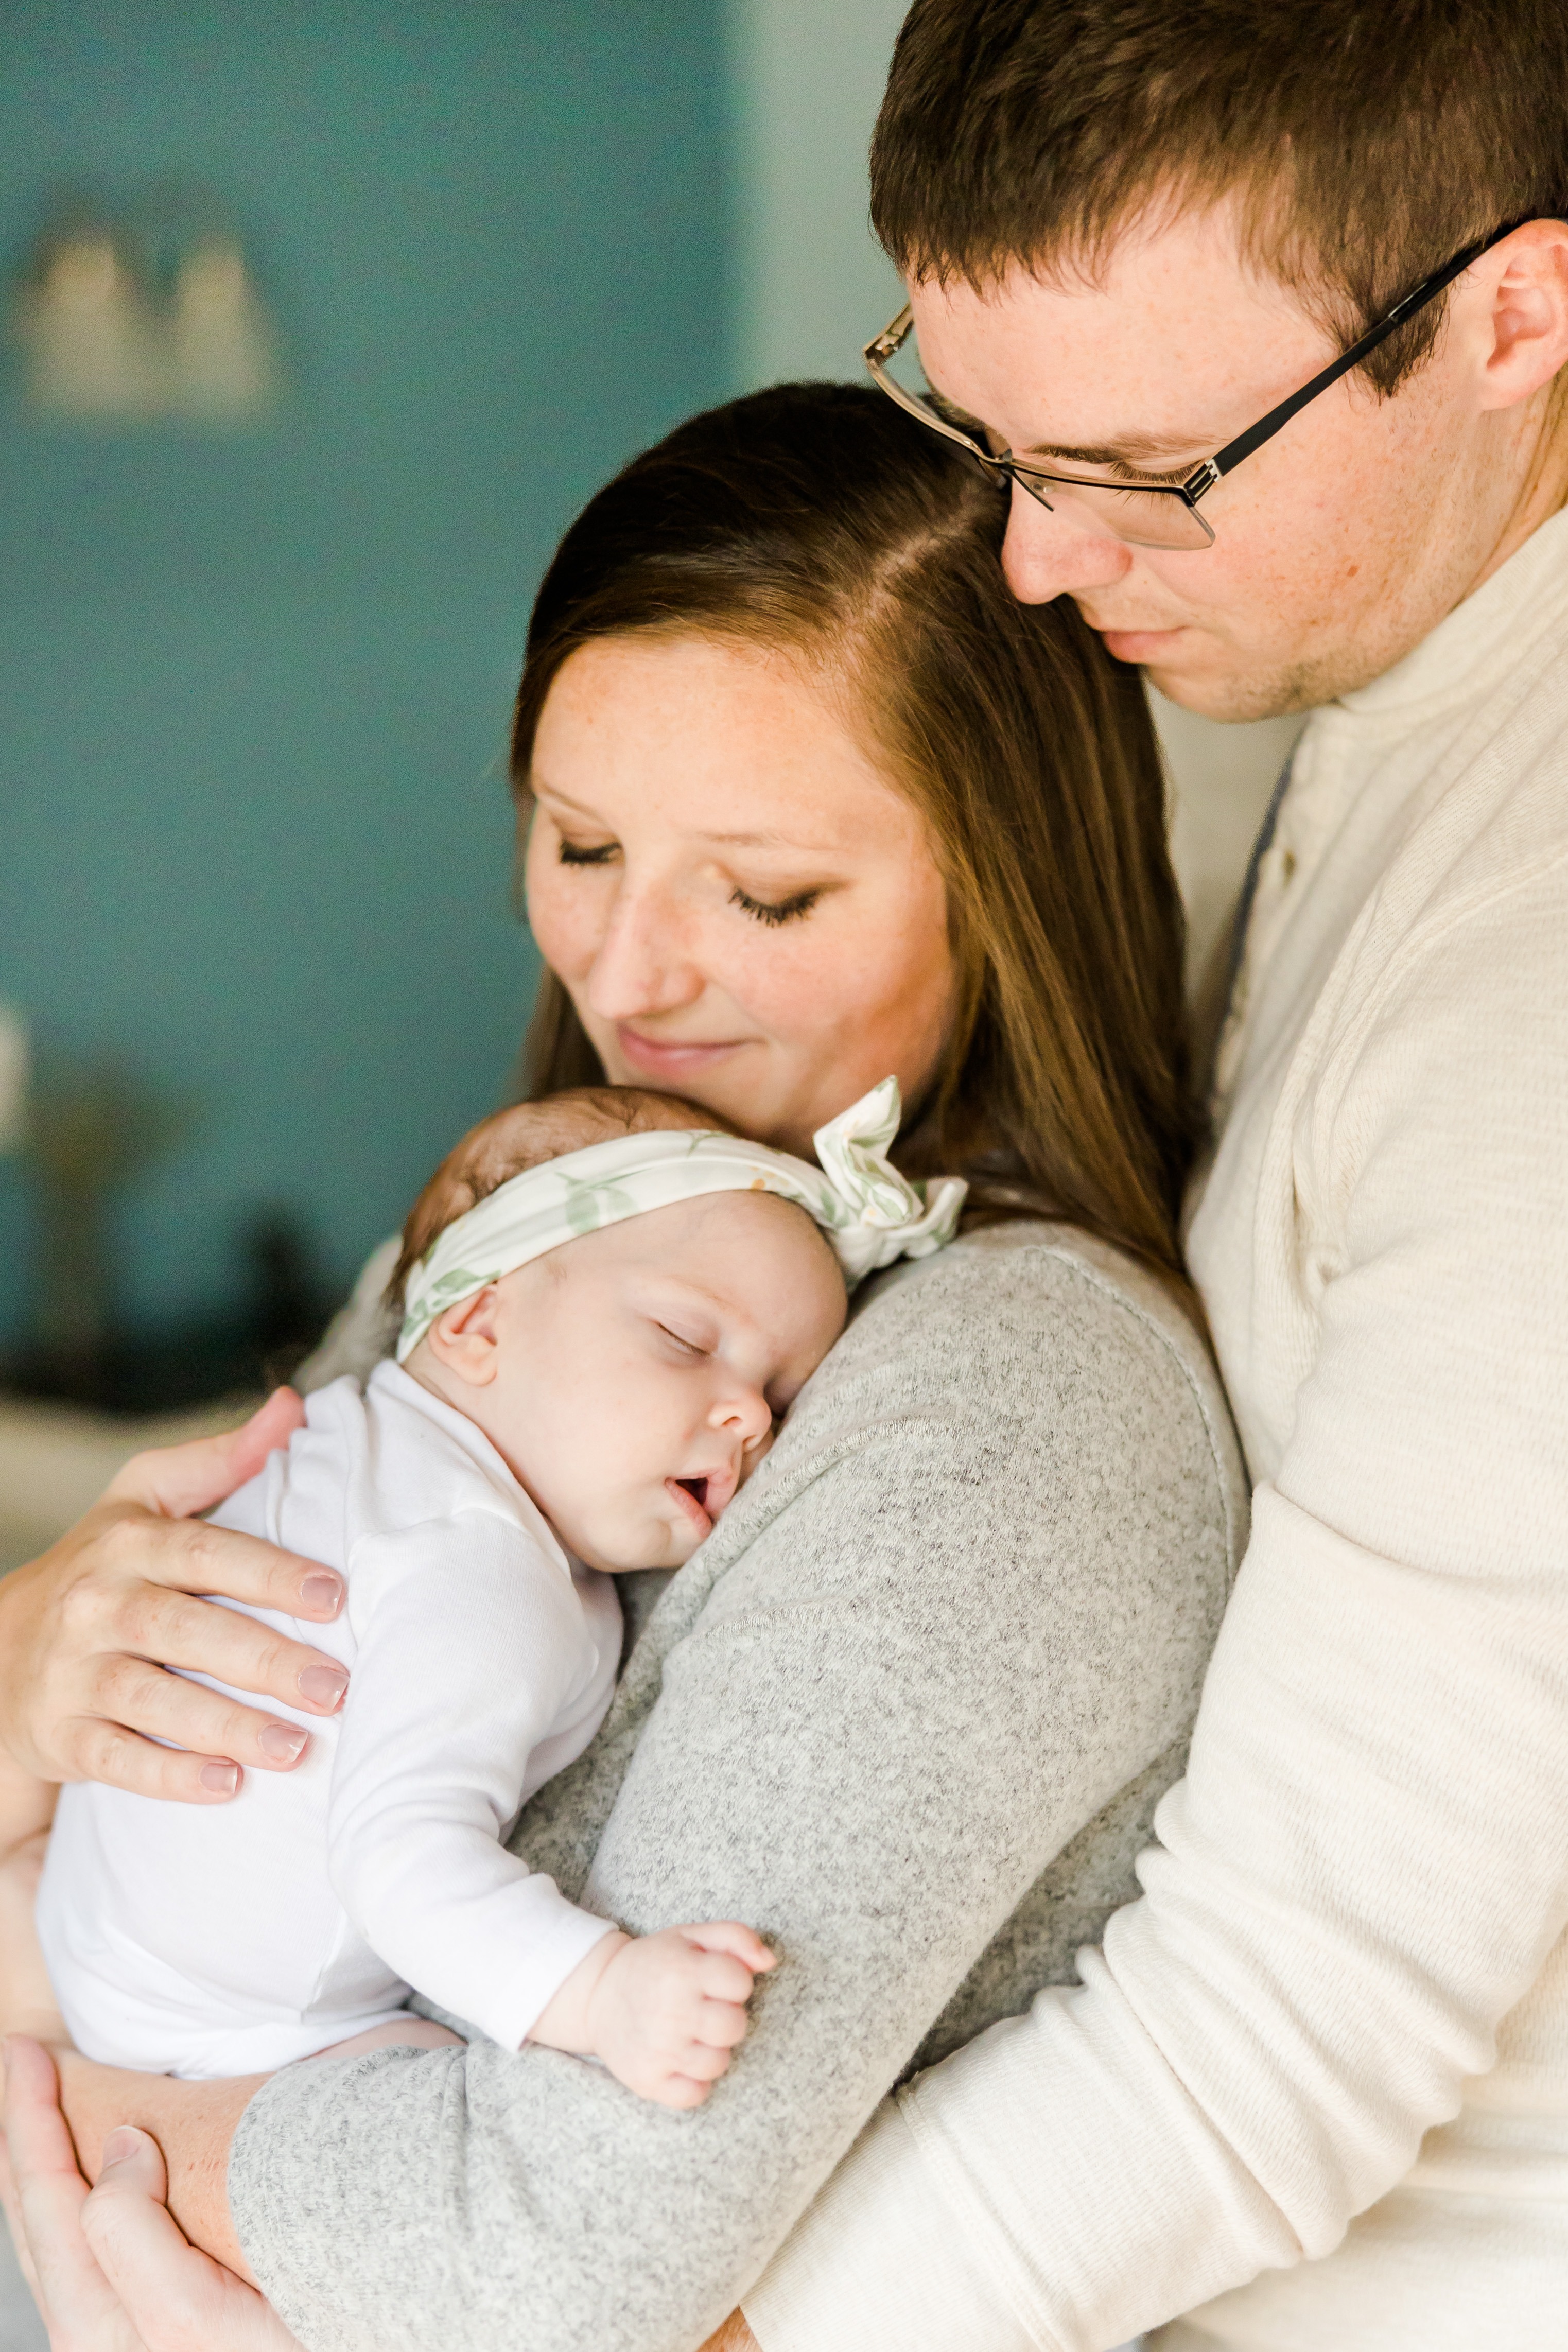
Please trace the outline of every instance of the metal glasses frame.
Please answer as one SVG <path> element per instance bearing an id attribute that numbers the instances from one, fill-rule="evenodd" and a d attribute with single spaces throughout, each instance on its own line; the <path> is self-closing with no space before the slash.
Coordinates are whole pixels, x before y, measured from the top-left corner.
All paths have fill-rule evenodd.
<path id="1" fill-rule="evenodd" d="M 1055 473 L 1021 464 L 1007 451 L 991 453 L 961 427 L 951 423 L 892 379 L 888 367 L 913 329 L 912 309 L 907 304 L 885 330 L 863 347 L 865 363 L 879 389 L 930 429 L 965 448 L 999 482 L 1016 483 L 1049 509 L 1051 503 L 1037 484 L 1103 491 L 1123 488 L 1139 496 L 1173 499 L 1191 513 L 1211 546 L 1215 536 L 1197 505 L 1217 483 L 1290 422 L 1305 406 L 1345 375 L 1440 293 L 1473 262 L 1522 224 L 1513 220 L 1465 247 L 1406 294 L 1364 334 L 1304 385 L 1196 467 L 1182 483 L 1125 483 Z"/>

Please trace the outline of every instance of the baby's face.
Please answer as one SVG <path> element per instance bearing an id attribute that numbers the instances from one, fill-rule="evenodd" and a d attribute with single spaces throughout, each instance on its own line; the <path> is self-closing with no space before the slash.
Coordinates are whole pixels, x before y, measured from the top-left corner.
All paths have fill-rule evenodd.
<path id="1" fill-rule="evenodd" d="M 717 1194 L 649 1213 L 570 1242 L 495 1285 L 493 1378 L 459 1402 L 490 1437 L 567 1546 L 590 1566 L 609 1570 L 681 1565 L 771 1444 L 773 1425 L 843 1328 L 846 1290 L 835 1256 L 802 1210 L 761 1192 Z"/>

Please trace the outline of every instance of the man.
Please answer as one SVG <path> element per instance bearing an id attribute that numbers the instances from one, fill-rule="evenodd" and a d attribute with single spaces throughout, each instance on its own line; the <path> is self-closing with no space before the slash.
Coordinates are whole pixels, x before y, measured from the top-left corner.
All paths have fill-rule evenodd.
<path id="1" fill-rule="evenodd" d="M 1531 0 L 917 0 L 900 41 L 872 156 L 874 222 L 909 282 L 921 352 L 944 424 L 1016 460 L 1005 563 L 1020 597 L 1072 595 L 1110 647 L 1180 703 L 1224 719 L 1316 708 L 1256 861 L 1215 1088 L 1216 1146 L 1192 1203 L 1190 1250 L 1257 1486 L 1254 1534 L 1207 1684 L 1186 1780 L 1163 1805 L 1139 1902 L 1116 1916 L 1078 1988 L 1054 1990 L 887 2105 L 744 2305 L 763 2352 L 1091 2352 L 1162 2321 L 1164 2352 L 1483 2352 L 1568 2343 L 1568 12 Z M 1408 320 L 1284 420 L 1271 415 L 1413 293 Z"/>

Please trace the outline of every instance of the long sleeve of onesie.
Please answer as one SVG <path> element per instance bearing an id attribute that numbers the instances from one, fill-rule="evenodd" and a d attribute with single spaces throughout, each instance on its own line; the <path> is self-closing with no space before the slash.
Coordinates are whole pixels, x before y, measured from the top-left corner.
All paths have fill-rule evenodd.
<path id="1" fill-rule="evenodd" d="M 561 1983 L 614 1923 L 580 1909 L 501 1843 L 521 1801 L 529 1761 L 567 1712 L 594 1663 L 578 1601 L 566 1572 L 511 1521 L 479 1509 L 360 1540 L 350 1561 L 349 1610 L 358 1645 L 327 1812 L 330 1869 L 338 1898 L 371 1947 L 421 1994 L 514 2050 Z"/>

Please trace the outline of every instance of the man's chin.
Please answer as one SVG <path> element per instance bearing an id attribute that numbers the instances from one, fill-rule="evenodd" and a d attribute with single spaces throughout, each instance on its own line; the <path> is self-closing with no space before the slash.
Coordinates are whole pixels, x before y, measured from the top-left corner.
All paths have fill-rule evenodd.
<path id="1" fill-rule="evenodd" d="M 1141 665 L 1148 682 L 1167 700 L 1198 716 L 1221 723 L 1233 724 L 1298 715 L 1314 708 L 1331 695 L 1302 670 L 1257 674 L 1216 663 L 1149 662 Z"/>

